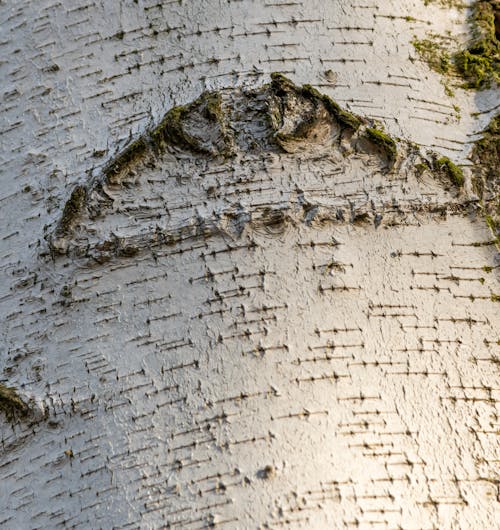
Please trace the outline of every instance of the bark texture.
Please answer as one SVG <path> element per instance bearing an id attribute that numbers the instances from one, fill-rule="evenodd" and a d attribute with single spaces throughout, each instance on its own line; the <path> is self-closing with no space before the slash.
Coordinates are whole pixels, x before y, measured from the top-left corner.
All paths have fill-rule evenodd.
<path id="1" fill-rule="evenodd" d="M 495 112 L 496 89 L 447 95 L 439 77 L 417 58 L 410 43 L 413 34 L 464 30 L 465 12 L 419 1 L 351 2 L 189 1 L 50 2 L 2 4 L 2 155 L 0 312 L 2 349 L 0 357 L 0 527 L 5 528 L 127 528 L 490 529 L 499 518 L 498 439 L 499 263 L 495 237 L 482 212 L 498 200 L 498 186 L 486 170 L 476 171 L 465 157 Z"/>

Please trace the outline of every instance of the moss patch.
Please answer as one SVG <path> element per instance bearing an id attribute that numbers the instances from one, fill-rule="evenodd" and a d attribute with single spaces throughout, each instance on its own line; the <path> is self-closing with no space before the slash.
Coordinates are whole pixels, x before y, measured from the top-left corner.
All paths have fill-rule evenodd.
<path id="1" fill-rule="evenodd" d="M 482 138 L 476 142 L 471 157 L 475 163 L 482 165 L 484 179 L 491 183 L 500 178 L 500 115 L 496 115 L 491 121 L 484 133 Z"/>
<path id="2" fill-rule="evenodd" d="M 386 153 L 387 156 L 390 163 L 393 164 L 397 157 L 397 147 L 395 142 L 390 136 L 383 132 L 377 129 L 373 128 L 366 128 L 364 133 L 366 138 Z"/>
<path id="3" fill-rule="evenodd" d="M 428 39 L 413 39 L 412 43 L 420 57 L 434 70 L 444 75 L 452 74 L 464 78 L 464 87 L 478 89 L 489 87 L 493 83 L 500 83 L 500 2 L 496 0 L 481 0 L 474 3 L 468 21 L 471 27 L 472 38 L 465 48 L 454 52 L 448 51 L 441 38 L 435 35 Z M 441 1 L 441 5 L 446 6 L 446 1 Z"/>
<path id="4" fill-rule="evenodd" d="M 71 229 L 77 218 L 81 213 L 85 204 L 86 194 L 86 190 L 83 186 L 79 185 L 74 188 L 74 189 L 64 207 L 63 212 L 58 227 L 58 232 L 62 235 L 66 235 Z"/>
<path id="5" fill-rule="evenodd" d="M 177 144 L 181 144 L 189 146 L 195 144 L 195 140 L 190 136 L 185 134 L 182 125 L 182 121 L 189 113 L 189 106 L 177 106 L 168 111 L 160 124 L 152 131 L 151 136 L 154 141 L 158 146 L 170 140 Z"/>
<path id="6" fill-rule="evenodd" d="M 415 164 L 415 170 L 418 177 L 421 177 L 424 173 L 430 169 L 429 166 L 429 164 L 424 162 L 420 162 L 420 163 Z"/>
<path id="7" fill-rule="evenodd" d="M 500 115 L 497 115 L 491 122 L 483 134 L 482 138 L 476 142 L 471 154 L 471 159 L 474 163 L 472 183 L 474 191 L 479 196 L 482 208 L 484 212 L 486 222 L 495 238 L 497 246 L 500 250 Z"/>
<path id="8" fill-rule="evenodd" d="M 473 181 L 474 191 L 483 197 L 488 190 L 490 196 L 498 201 L 497 208 L 500 209 L 500 196 L 499 198 L 500 186 L 499 178 L 500 172 L 500 114 L 493 118 L 483 134 L 482 138 L 476 142 L 471 155 L 471 160 L 477 165 Z"/>
<path id="9" fill-rule="evenodd" d="M 15 388 L 6 386 L 0 383 L 0 411 L 4 413 L 8 421 L 13 421 L 17 417 L 24 416 L 28 413 L 29 409 L 28 405 L 20 398 Z"/>
<path id="10" fill-rule="evenodd" d="M 340 107 L 333 99 L 326 95 L 322 94 L 316 89 L 310 85 L 306 84 L 301 87 L 297 86 L 283 74 L 276 72 L 271 74 L 271 89 L 278 98 L 286 99 L 290 93 L 303 97 L 316 105 L 322 104 L 330 114 L 342 128 L 347 128 L 356 131 L 360 126 L 362 122 L 360 118 Z M 281 120 L 275 108 L 270 120 L 275 128 L 279 128 Z"/>
<path id="11" fill-rule="evenodd" d="M 467 3 L 466 5 L 462 0 L 424 0 L 424 5 L 427 6 L 430 4 L 436 4 L 442 7 L 454 8 L 458 8 L 459 9 L 467 7 Z"/>
<path id="12" fill-rule="evenodd" d="M 132 166 L 136 163 L 143 157 L 149 147 L 143 138 L 139 138 L 128 146 L 112 160 L 110 164 L 104 169 L 104 173 L 107 179 L 112 183 L 117 182 L 124 171 Z"/>
<path id="13" fill-rule="evenodd" d="M 174 107 L 167 113 L 161 123 L 151 132 L 150 136 L 154 144 L 161 147 L 165 143 L 169 143 L 201 153 L 206 154 L 228 154 L 230 142 L 226 132 L 223 117 L 222 102 L 222 98 L 219 93 L 211 92 L 206 92 L 192 103 L 187 105 Z M 222 141 L 226 146 L 219 153 L 215 153 L 214 149 L 206 145 L 202 138 L 187 131 L 187 119 L 197 117 L 210 123 L 219 127 Z"/>
<path id="14" fill-rule="evenodd" d="M 421 59 L 427 63 L 430 68 L 443 75 L 450 73 L 452 66 L 450 55 L 443 46 L 437 39 L 418 39 L 415 37 L 411 42 Z"/>
<path id="15" fill-rule="evenodd" d="M 445 157 L 441 157 L 435 162 L 439 171 L 446 175 L 449 180 L 453 184 L 457 187 L 462 187 L 464 183 L 464 175 L 462 169 L 452 162 L 449 158 Z"/>
<path id="16" fill-rule="evenodd" d="M 469 88 L 480 88 L 490 86 L 492 82 L 500 83 L 500 44 L 496 27 L 496 19 L 500 19 L 500 3 L 496 0 L 485 0 L 476 2 L 473 7 L 470 23 L 472 27 L 472 39 L 468 47 L 455 55 L 455 63 L 459 73 L 464 77 Z"/>
<path id="17" fill-rule="evenodd" d="M 321 101 L 332 116 L 334 116 L 337 121 L 342 127 L 351 129 L 355 132 L 361 125 L 361 119 L 355 115 L 343 109 L 330 97 L 321 93 L 310 85 L 307 84 L 302 87 L 301 91 L 303 95 L 313 98 L 317 98 Z"/>

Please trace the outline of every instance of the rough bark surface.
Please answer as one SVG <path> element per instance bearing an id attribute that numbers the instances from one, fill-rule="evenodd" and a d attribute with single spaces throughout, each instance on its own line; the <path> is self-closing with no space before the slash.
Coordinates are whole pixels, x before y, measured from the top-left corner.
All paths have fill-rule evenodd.
<path id="1" fill-rule="evenodd" d="M 439 76 L 413 57 L 411 34 L 463 28 L 464 12 L 416 2 L 272 2 L 268 1 L 76 2 L 8 2 L 2 5 L 2 155 L 0 312 L 2 349 L 0 359 L 0 527 L 5 528 L 219 528 L 491 529 L 499 518 L 498 445 L 499 260 L 494 238 L 482 214 L 466 158 L 472 143 L 494 114 L 495 88 L 478 94 L 458 90 L 454 99 L 446 95 Z M 459 170 L 443 154 L 462 163 Z"/>

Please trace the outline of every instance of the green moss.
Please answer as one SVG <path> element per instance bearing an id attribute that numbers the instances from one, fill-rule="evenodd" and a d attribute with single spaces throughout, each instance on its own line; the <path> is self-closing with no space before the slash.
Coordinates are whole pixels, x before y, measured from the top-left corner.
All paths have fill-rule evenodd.
<path id="1" fill-rule="evenodd" d="M 442 157 L 436 160 L 436 164 L 439 170 L 443 172 L 456 187 L 462 187 L 464 183 L 464 178 L 463 171 L 448 158 L 446 157 Z"/>
<path id="2" fill-rule="evenodd" d="M 496 115 L 491 121 L 484 133 L 482 138 L 476 142 L 471 154 L 471 160 L 474 162 L 472 183 L 474 191 L 479 197 L 484 216 L 487 224 L 495 238 L 497 246 L 500 250 L 500 148 L 500 115 Z"/>
<path id="3" fill-rule="evenodd" d="M 493 83 L 500 83 L 500 43 L 498 39 L 498 31 L 495 25 L 496 19 L 500 20 L 500 3 L 496 0 L 479 0 L 474 3 L 468 21 L 471 28 L 472 37 L 466 47 L 452 53 L 442 43 L 442 37 L 434 35 L 426 39 L 413 39 L 412 43 L 420 57 L 434 70 L 443 75 L 452 75 L 461 77 L 465 82 L 464 87 L 478 89 L 489 87 Z M 442 6 L 457 6 L 453 0 L 439 0 Z"/>
<path id="4" fill-rule="evenodd" d="M 494 0 L 482 0 L 474 4 L 470 22 L 472 26 L 472 40 L 466 49 L 462 50 L 455 55 L 455 63 L 458 71 L 465 79 L 467 88 L 481 88 L 490 86 L 492 82 L 500 83 L 500 43 L 497 38 L 495 23 L 495 16 L 500 16 L 500 4 Z"/>
<path id="5" fill-rule="evenodd" d="M 426 163 L 421 162 L 423 163 L 418 163 L 414 165 L 417 175 L 419 177 L 423 175 L 423 173 L 429 169 L 429 165 Z"/>
<path id="6" fill-rule="evenodd" d="M 496 294 L 492 294 L 491 297 L 491 301 L 496 302 L 500 302 L 500 295 Z"/>
<path id="7" fill-rule="evenodd" d="M 296 86 L 294 83 L 281 73 L 275 72 L 271 74 L 271 88 L 275 95 L 280 98 L 285 99 L 289 93 L 294 93 L 303 97 L 315 103 L 322 103 L 327 110 L 335 119 L 341 127 L 350 129 L 355 131 L 361 126 L 361 119 L 342 108 L 330 97 L 321 93 L 316 89 L 307 83 L 301 87 Z M 276 115 L 272 115 L 271 121 L 276 124 L 280 121 Z M 276 109 L 273 110 L 274 114 L 276 114 Z"/>
<path id="8" fill-rule="evenodd" d="M 20 398 L 15 388 L 6 386 L 0 383 L 0 411 L 4 413 L 8 421 L 13 421 L 18 416 L 23 416 L 27 414 L 29 409 L 27 404 Z"/>
<path id="9" fill-rule="evenodd" d="M 492 64 L 491 58 L 476 52 L 473 53 L 469 50 L 463 50 L 456 55 L 456 65 L 461 74 L 466 80 L 466 87 L 478 89 L 491 84 L 493 78 L 497 83 L 499 79 L 497 70 Z"/>
<path id="10" fill-rule="evenodd" d="M 384 151 L 388 157 L 389 161 L 393 164 L 397 157 L 397 149 L 396 144 L 390 136 L 383 132 L 377 129 L 373 128 L 366 128 L 365 133 L 366 138 Z"/>
<path id="11" fill-rule="evenodd" d="M 229 151 L 229 139 L 226 135 L 223 117 L 222 102 L 222 98 L 219 93 L 211 92 L 206 92 L 192 103 L 187 105 L 174 107 L 167 113 L 162 121 L 150 134 L 150 136 L 154 144 L 161 148 L 165 143 L 169 143 L 198 152 L 206 154 L 214 154 L 210 149 L 203 145 L 201 140 L 187 132 L 185 126 L 185 121 L 192 113 L 199 113 L 201 116 L 209 121 L 219 125 L 223 139 L 227 147 L 221 154 L 227 154 Z"/>
<path id="12" fill-rule="evenodd" d="M 148 149 L 147 143 L 142 137 L 130 144 L 110 162 L 110 164 L 104 168 L 104 174 L 110 183 L 116 183 L 124 171 L 138 162 L 144 155 Z"/>
<path id="13" fill-rule="evenodd" d="M 498 230 L 498 225 L 495 221 L 491 215 L 486 215 L 485 218 L 487 224 L 491 231 L 492 230 L 494 232 Z"/>
<path id="14" fill-rule="evenodd" d="M 80 215 L 85 203 L 86 195 L 86 190 L 83 186 L 79 185 L 74 188 L 74 189 L 64 207 L 63 212 L 58 227 L 59 232 L 64 235 L 70 230 L 76 219 Z"/>
<path id="15" fill-rule="evenodd" d="M 180 141 L 185 142 L 186 140 L 182 125 L 182 121 L 188 113 L 188 106 L 178 106 L 169 110 L 161 122 L 151 133 L 151 137 L 156 145 L 160 146 L 169 140 L 173 139 L 176 144 Z"/>
<path id="16" fill-rule="evenodd" d="M 274 93 L 279 96 L 285 96 L 287 91 L 295 91 L 297 88 L 295 84 L 292 81 L 282 74 L 278 72 L 274 72 L 270 74 L 271 80 L 271 87 Z"/>
<path id="17" fill-rule="evenodd" d="M 139 138 L 128 146 L 116 157 L 112 161 L 104 170 L 104 173 L 108 180 L 112 182 L 117 180 L 117 179 L 123 172 L 123 171 L 132 166 L 140 159 L 144 156 L 148 148 L 147 144 L 144 138 Z"/>
<path id="18" fill-rule="evenodd" d="M 427 63 L 429 67 L 441 74 L 448 74 L 452 67 L 451 59 L 449 54 L 437 40 L 427 39 L 418 39 L 415 37 L 411 42 L 421 59 Z"/>
<path id="19" fill-rule="evenodd" d="M 452 7 L 460 9 L 468 6 L 462 1 L 464 0 L 424 0 L 424 5 L 427 6 L 430 4 L 437 4 L 442 7 L 452 8 Z"/>
<path id="20" fill-rule="evenodd" d="M 444 90 L 445 94 L 449 97 L 455 97 L 455 93 L 450 87 L 447 83 L 444 83 Z"/>
<path id="21" fill-rule="evenodd" d="M 301 93 L 311 98 L 316 98 L 322 102 L 330 114 L 334 116 L 341 126 L 351 129 L 355 132 L 361 125 L 361 121 L 358 117 L 342 108 L 330 97 L 321 93 L 310 85 L 307 84 L 302 86 Z"/>
<path id="22" fill-rule="evenodd" d="M 495 238 L 494 243 L 500 252 L 500 216 L 496 219 L 491 216 L 487 214 L 485 217 L 486 222 L 491 232 Z"/>
<path id="23" fill-rule="evenodd" d="M 484 171 L 484 177 L 492 183 L 497 179 L 500 174 L 500 115 L 496 115 L 491 121 L 487 128 L 484 132 L 482 138 L 476 142 L 471 156 L 472 160 L 483 167 Z"/>
<path id="24" fill-rule="evenodd" d="M 206 103 L 206 114 L 209 119 L 215 122 L 222 122 L 223 117 L 222 104 L 222 96 L 218 93 L 206 93 L 204 99 Z"/>
<path id="25" fill-rule="evenodd" d="M 355 115 L 341 108 L 337 103 L 327 96 L 323 96 L 323 98 L 325 105 L 330 112 L 335 115 L 340 123 L 346 127 L 351 129 L 355 131 L 361 126 L 361 120 Z"/>

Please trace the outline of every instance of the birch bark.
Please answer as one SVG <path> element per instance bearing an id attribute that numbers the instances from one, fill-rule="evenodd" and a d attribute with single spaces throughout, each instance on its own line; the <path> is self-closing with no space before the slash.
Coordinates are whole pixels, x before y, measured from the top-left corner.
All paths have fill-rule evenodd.
<path id="1" fill-rule="evenodd" d="M 419 60 L 409 41 L 430 31 L 466 38 L 465 11 L 411 0 L 320 1 L 222 0 L 175 1 L 40 0 L 1 3 L 2 165 L 0 255 L 1 382 L 0 527 L 5 528 L 228 528 L 491 529 L 498 520 L 498 254 L 471 187 L 468 153 L 496 110 L 498 90 L 446 92 L 440 77 Z M 447 156 L 461 166 L 466 181 L 461 185 L 431 151 Z M 278 70 L 293 82 L 274 76 Z"/>

